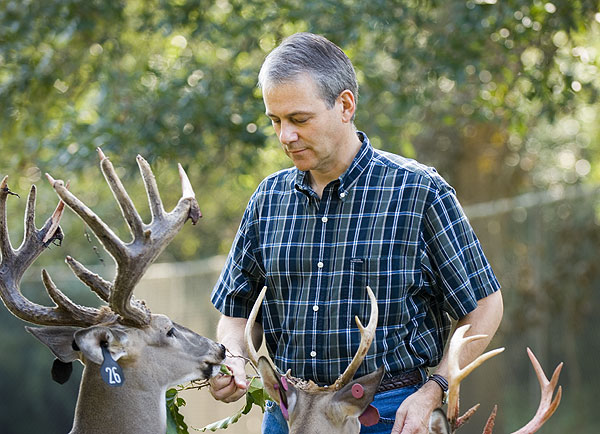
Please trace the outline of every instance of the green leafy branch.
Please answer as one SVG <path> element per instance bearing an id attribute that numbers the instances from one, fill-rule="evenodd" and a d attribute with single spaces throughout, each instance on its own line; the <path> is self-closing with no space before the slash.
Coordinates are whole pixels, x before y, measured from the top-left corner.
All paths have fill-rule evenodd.
<path id="1" fill-rule="evenodd" d="M 262 381 L 258 375 L 250 378 L 249 385 L 246 394 L 246 401 L 245 406 L 232 415 L 228 417 L 210 424 L 202 428 L 188 427 L 184 420 L 184 416 L 180 413 L 179 409 L 186 405 L 186 401 L 177 394 L 181 391 L 191 389 L 199 389 L 208 385 L 206 381 L 199 384 L 193 382 L 191 386 L 185 387 L 172 388 L 166 391 L 167 416 L 167 429 L 166 434 L 189 434 L 189 429 L 200 432 L 213 431 L 224 429 L 237 422 L 244 415 L 249 413 L 254 405 L 260 407 L 264 414 L 266 402 L 270 398 L 264 388 Z M 232 375 L 231 371 L 223 364 L 221 371 L 224 375 Z"/>
<path id="2" fill-rule="evenodd" d="M 216 431 L 219 429 L 225 429 L 239 420 L 244 414 L 248 414 L 254 405 L 259 406 L 264 414 L 265 408 L 266 400 L 270 399 L 264 388 L 262 381 L 259 377 L 252 377 L 246 393 L 246 403 L 244 407 L 231 416 L 210 424 L 200 429 L 193 428 L 193 429 L 201 432 L 212 431 Z"/>

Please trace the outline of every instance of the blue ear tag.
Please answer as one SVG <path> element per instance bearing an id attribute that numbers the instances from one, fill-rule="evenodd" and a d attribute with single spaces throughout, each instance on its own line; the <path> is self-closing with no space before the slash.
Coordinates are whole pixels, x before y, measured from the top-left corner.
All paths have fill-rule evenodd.
<path id="1" fill-rule="evenodd" d="M 101 366 L 101 370 L 100 371 L 102 379 L 110 386 L 115 387 L 122 386 L 125 380 L 122 369 L 112 357 L 106 345 L 101 345 L 104 360 Z"/>

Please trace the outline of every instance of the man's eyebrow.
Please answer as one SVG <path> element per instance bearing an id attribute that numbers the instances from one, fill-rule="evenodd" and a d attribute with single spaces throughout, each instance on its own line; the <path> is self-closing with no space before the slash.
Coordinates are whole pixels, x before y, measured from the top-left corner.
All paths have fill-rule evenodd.
<path id="1" fill-rule="evenodd" d="M 313 112 L 309 111 L 294 111 L 296 112 L 289 113 L 283 116 L 288 118 L 300 115 L 313 115 Z M 267 111 L 266 114 L 269 117 L 280 117 Z"/>

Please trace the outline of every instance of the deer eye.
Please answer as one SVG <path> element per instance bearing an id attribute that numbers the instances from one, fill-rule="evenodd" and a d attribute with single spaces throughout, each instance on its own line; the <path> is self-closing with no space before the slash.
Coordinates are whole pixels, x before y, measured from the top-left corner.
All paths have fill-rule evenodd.
<path id="1" fill-rule="evenodd" d="M 166 333 L 167 337 L 174 337 L 175 333 L 175 328 L 172 328 Z"/>

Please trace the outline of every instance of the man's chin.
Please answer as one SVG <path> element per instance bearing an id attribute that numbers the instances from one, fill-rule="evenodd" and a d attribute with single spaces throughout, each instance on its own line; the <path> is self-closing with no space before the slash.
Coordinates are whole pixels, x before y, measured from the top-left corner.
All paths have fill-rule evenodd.
<path id="1" fill-rule="evenodd" d="M 301 171 L 310 171 L 313 167 L 313 166 L 312 162 L 307 159 L 296 156 L 291 155 L 290 158 L 297 169 Z"/>

